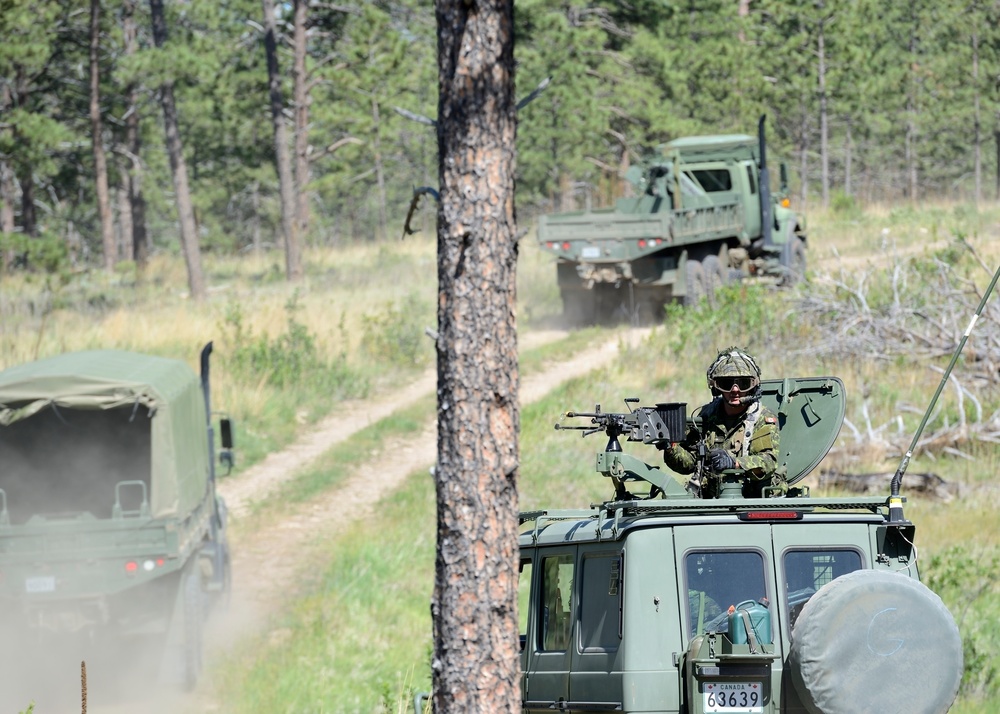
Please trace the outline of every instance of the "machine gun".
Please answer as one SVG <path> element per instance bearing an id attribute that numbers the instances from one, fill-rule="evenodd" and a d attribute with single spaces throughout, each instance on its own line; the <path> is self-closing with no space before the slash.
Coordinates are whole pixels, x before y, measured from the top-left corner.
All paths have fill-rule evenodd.
<path id="1" fill-rule="evenodd" d="M 584 437 L 599 432 L 605 432 L 609 439 L 605 452 L 622 452 L 618 437 L 626 435 L 628 441 L 641 442 L 648 445 L 658 446 L 680 441 L 684 438 L 686 417 L 686 403 L 659 403 L 654 406 L 641 406 L 626 413 L 603 413 L 599 404 L 595 406 L 595 412 L 565 412 L 565 418 L 590 418 L 590 425 L 565 426 L 561 424 L 555 424 L 555 430 L 582 430 Z M 625 406 L 638 403 L 639 398 L 624 398 Z"/>
<path id="2" fill-rule="evenodd" d="M 629 409 L 628 413 L 606 413 L 601 411 L 600 405 L 596 405 L 593 412 L 566 412 L 564 417 L 590 419 L 589 424 L 566 426 L 562 424 L 555 424 L 556 430 L 580 430 L 584 437 L 600 432 L 607 435 L 608 441 L 605 450 L 597 455 L 597 470 L 612 480 L 615 488 L 615 499 L 619 501 L 652 498 L 661 495 L 668 497 L 689 497 L 688 493 L 670 476 L 659 469 L 648 465 L 636 458 L 622 452 L 619 437 L 625 436 L 627 441 L 638 442 L 663 448 L 684 438 L 686 422 L 686 403 L 661 403 L 654 406 L 642 406 L 632 409 L 629 405 L 639 403 L 639 398 L 625 398 L 625 402 Z M 632 494 L 625 485 L 630 481 L 644 481 L 652 485 L 649 494 L 641 497 Z"/>

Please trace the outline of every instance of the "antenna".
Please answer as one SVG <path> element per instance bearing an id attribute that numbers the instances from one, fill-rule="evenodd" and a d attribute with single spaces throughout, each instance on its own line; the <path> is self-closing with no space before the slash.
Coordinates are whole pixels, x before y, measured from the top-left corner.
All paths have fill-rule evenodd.
<path id="1" fill-rule="evenodd" d="M 905 520 L 903 516 L 902 501 L 899 494 L 901 480 L 916 447 L 918 440 L 941 393 L 961 353 L 974 326 L 981 314 L 1000 276 L 1000 266 L 994 275 L 966 329 L 936 390 L 909 447 L 892 479 L 889 503 L 889 522 L 897 523 Z"/>

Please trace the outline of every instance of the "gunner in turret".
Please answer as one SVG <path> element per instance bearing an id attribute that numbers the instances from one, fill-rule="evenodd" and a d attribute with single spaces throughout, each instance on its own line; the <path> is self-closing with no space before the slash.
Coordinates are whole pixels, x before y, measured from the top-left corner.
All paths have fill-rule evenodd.
<path id="1" fill-rule="evenodd" d="M 694 412 L 693 416 L 701 416 L 700 427 L 691 428 L 683 442 L 669 445 L 664 451 L 664 462 L 675 472 L 695 475 L 703 497 L 718 497 L 719 479 L 703 479 L 703 470 L 714 476 L 733 469 L 742 471 L 743 493 L 744 497 L 760 497 L 765 485 L 783 486 L 786 482 L 778 467 L 779 433 L 777 416 L 761 404 L 760 370 L 754 357 L 739 347 L 728 347 L 720 352 L 705 374 L 714 399 Z"/>

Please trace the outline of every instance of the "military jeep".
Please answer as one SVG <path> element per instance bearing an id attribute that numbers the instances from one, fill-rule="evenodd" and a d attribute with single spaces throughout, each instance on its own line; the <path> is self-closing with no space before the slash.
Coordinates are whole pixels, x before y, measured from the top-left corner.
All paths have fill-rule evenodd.
<path id="1" fill-rule="evenodd" d="M 834 444 L 845 415 L 845 389 L 838 377 L 762 381 L 762 402 L 780 418 L 782 466 L 789 488 L 774 488 L 762 498 L 743 498 L 738 473 L 722 474 L 718 498 L 700 498 L 672 473 L 622 451 L 621 440 L 651 445 L 679 439 L 696 420 L 687 416 L 684 404 L 640 407 L 621 414 L 595 412 L 565 416 L 586 418 L 583 426 L 556 425 L 607 436 L 606 450 L 597 453 L 596 468 L 614 487 L 613 499 L 582 510 L 540 510 L 520 514 L 520 583 L 522 706 L 525 712 L 585 712 L 606 711 L 705 714 L 947 712 L 957 693 L 963 669 L 962 644 L 954 619 L 936 595 L 920 583 L 914 524 L 902 518 L 899 497 L 816 498 L 800 483 Z"/>

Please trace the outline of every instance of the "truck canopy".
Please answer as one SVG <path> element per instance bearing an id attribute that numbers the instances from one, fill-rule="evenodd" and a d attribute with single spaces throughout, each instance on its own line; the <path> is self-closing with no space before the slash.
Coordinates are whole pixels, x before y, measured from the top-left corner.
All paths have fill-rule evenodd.
<path id="1" fill-rule="evenodd" d="M 122 511 L 161 518 L 187 515 L 205 496 L 210 476 L 211 457 L 201 445 L 207 437 L 206 408 L 200 380 L 190 367 L 182 361 L 121 351 L 90 351 L 70 353 L 0 371 L 0 483 L 12 523 L 23 523 L 35 517 L 86 515 L 107 519 Z"/>

